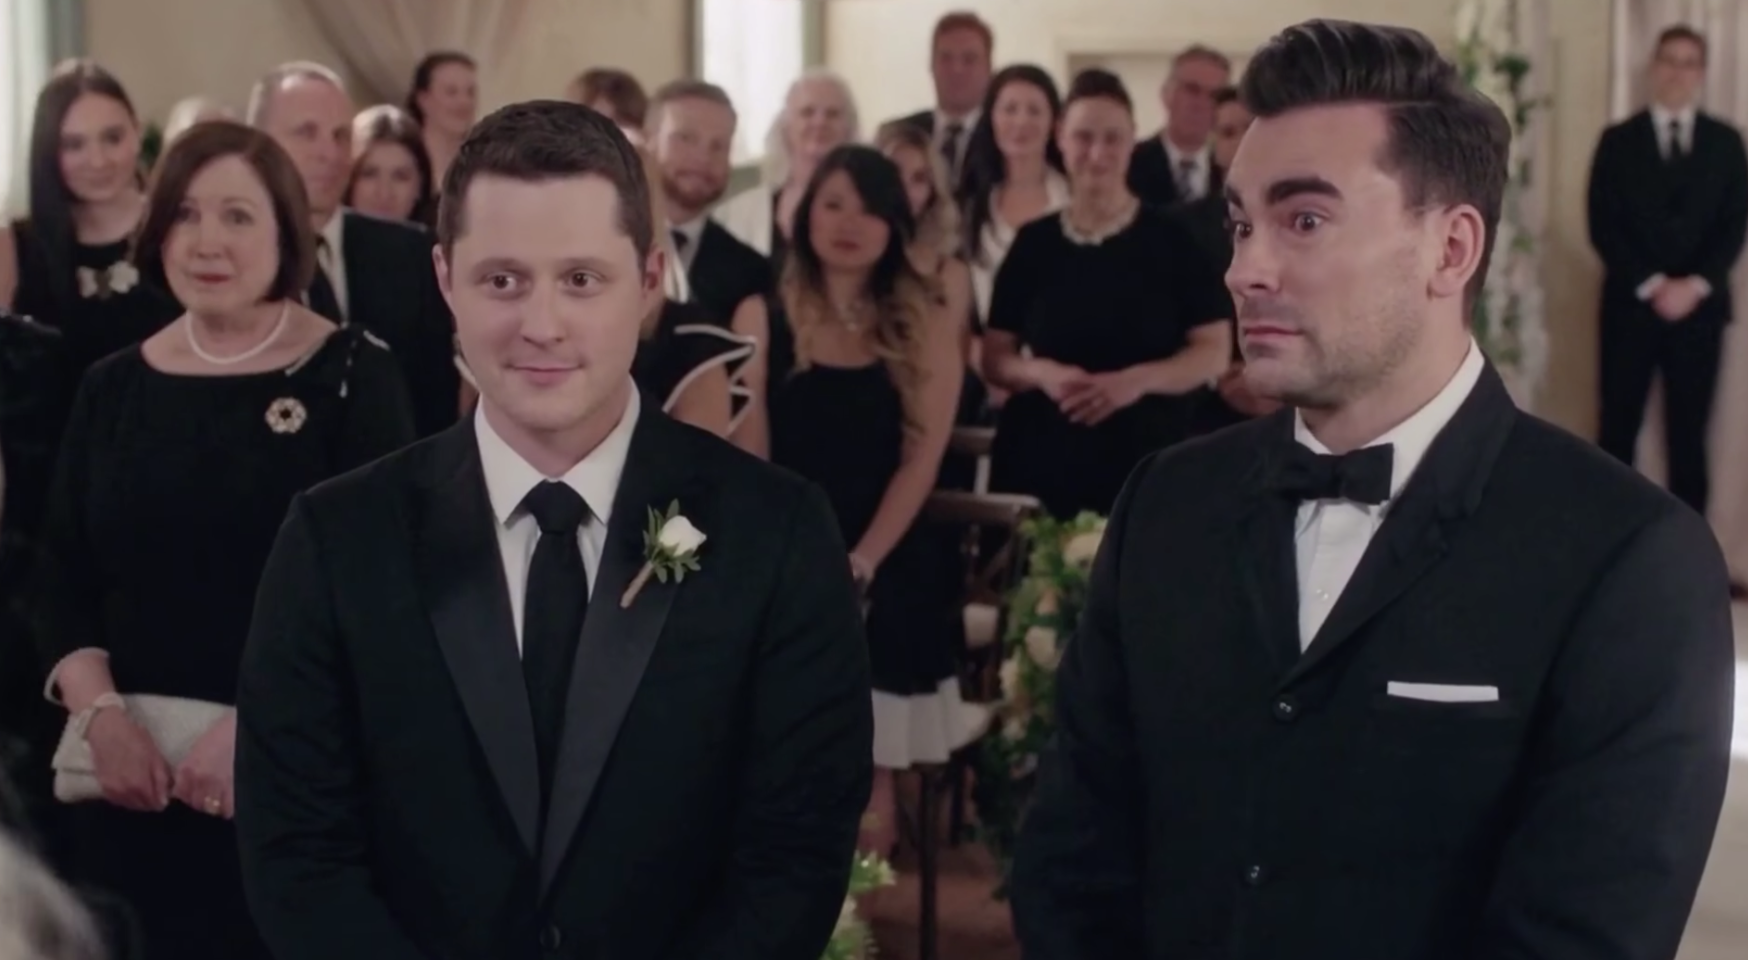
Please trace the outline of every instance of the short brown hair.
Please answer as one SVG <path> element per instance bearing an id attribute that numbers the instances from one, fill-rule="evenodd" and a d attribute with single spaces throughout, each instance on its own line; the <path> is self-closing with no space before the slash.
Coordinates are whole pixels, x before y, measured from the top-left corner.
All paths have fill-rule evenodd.
<path id="1" fill-rule="evenodd" d="M 604 99 L 610 106 L 618 119 L 632 126 L 643 127 L 648 113 L 649 99 L 643 87 L 633 75 L 626 71 L 614 68 L 592 68 L 579 75 L 574 82 L 578 97 L 582 104 L 589 105 Z"/>
<path id="2" fill-rule="evenodd" d="M 459 149 L 445 174 L 436 227 L 437 242 L 447 254 L 465 230 L 464 214 L 469 186 L 479 176 L 496 176 L 528 183 L 594 175 L 608 180 L 617 189 L 620 225 L 633 242 L 640 260 L 647 257 L 654 239 L 649 183 L 640 154 L 617 125 L 593 109 L 572 102 L 545 100 L 515 104 L 499 109 L 477 123 Z"/>
<path id="3" fill-rule="evenodd" d="M 1185 62 L 1199 59 L 1216 65 L 1229 74 L 1232 69 L 1231 60 L 1227 55 L 1209 46 L 1197 43 L 1185 48 L 1173 57 L 1171 65 L 1174 72 L 1179 65 Z"/>
<path id="4" fill-rule="evenodd" d="M 931 51 L 946 34 L 962 31 L 974 32 L 980 36 L 987 52 L 993 53 L 993 31 L 983 19 L 974 12 L 968 11 L 956 11 L 946 13 L 937 20 L 931 38 Z"/>
<path id="5" fill-rule="evenodd" d="M 652 126 L 660 116 L 663 108 L 670 103 L 691 99 L 701 100 L 725 107 L 738 118 L 730 95 L 719 85 L 702 80 L 688 78 L 671 81 L 659 88 L 648 101 L 647 120 Z"/>
<path id="6" fill-rule="evenodd" d="M 1407 28 L 1314 19 L 1286 29 L 1260 48 L 1248 65 L 1241 84 L 1241 98 L 1254 116 L 1269 119 L 1301 108 L 1350 103 L 1375 103 L 1387 111 L 1388 137 L 1377 161 L 1380 168 L 1398 178 L 1408 209 L 1421 210 L 1437 205 L 1470 204 L 1483 218 L 1485 235 L 1481 259 L 1468 291 L 1472 301 L 1484 284 L 1501 214 L 1508 173 L 1511 127 L 1500 108 L 1465 82 L 1457 69 L 1424 34 Z"/>
<path id="7" fill-rule="evenodd" d="M 1688 24 L 1674 24 L 1662 30 L 1659 34 L 1653 49 L 1655 55 L 1661 55 L 1665 47 L 1672 42 L 1687 42 L 1696 46 L 1700 52 L 1702 66 L 1709 62 L 1709 44 L 1705 36 Z"/>
<path id="8" fill-rule="evenodd" d="M 194 125 L 173 141 L 157 164 L 149 188 L 147 209 L 132 241 L 132 258 L 145 280 L 168 290 L 162 253 L 193 179 L 210 164 L 225 157 L 237 156 L 254 171 L 268 194 L 277 227 L 279 266 L 264 299 L 270 302 L 300 297 L 309 286 L 317 266 L 316 241 L 305 186 L 290 156 L 272 138 L 251 127 L 227 120 L 213 120 Z"/>

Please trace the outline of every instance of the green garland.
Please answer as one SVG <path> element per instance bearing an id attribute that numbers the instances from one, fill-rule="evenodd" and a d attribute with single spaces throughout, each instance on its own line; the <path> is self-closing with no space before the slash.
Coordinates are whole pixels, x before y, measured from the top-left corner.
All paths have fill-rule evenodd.
<path id="1" fill-rule="evenodd" d="M 997 710 L 999 733 L 983 740 L 976 798 L 982 840 L 1001 865 L 1005 878 L 1022 819 L 1034 788 L 1039 754 L 1055 732 L 1054 705 L 1056 670 L 1064 644 L 1076 626 L 1086 600 L 1089 575 L 1105 528 L 1105 519 L 1088 511 L 1067 522 L 1043 516 L 1023 525 L 1021 534 L 1031 546 L 1026 575 L 1009 598 L 1001 671 L 1002 701 Z"/>
<path id="2" fill-rule="evenodd" d="M 884 859 L 872 854 L 858 854 L 853 861 L 849 886 L 844 905 L 836 928 L 821 960 L 867 960 L 874 955 L 874 943 L 868 926 L 857 911 L 857 898 L 879 888 L 892 885 L 895 881 L 892 869 Z"/>

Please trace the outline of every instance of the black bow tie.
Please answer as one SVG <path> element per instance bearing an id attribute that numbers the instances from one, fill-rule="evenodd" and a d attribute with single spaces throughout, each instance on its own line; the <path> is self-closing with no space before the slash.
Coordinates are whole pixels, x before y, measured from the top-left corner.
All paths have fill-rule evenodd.
<path id="1" fill-rule="evenodd" d="M 1342 455 L 1319 454 L 1295 441 L 1279 466 L 1273 487 L 1279 493 L 1300 500 L 1336 499 L 1365 504 L 1381 504 L 1390 498 L 1393 465 L 1393 446 L 1388 444 L 1367 447 Z"/>

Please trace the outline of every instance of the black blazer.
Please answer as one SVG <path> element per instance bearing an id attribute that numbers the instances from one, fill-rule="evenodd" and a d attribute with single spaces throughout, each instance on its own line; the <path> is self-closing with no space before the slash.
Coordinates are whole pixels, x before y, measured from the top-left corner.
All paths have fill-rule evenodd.
<path id="1" fill-rule="evenodd" d="M 1649 307 L 1637 298 L 1637 288 L 1654 275 L 1703 277 L 1712 289 L 1687 322 L 1729 322 L 1733 313 L 1729 276 L 1748 236 L 1748 152 L 1737 129 L 1702 112 L 1696 114 L 1690 152 L 1681 162 L 1665 162 L 1651 113 L 1645 110 L 1604 130 L 1595 152 L 1588 187 L 1588 214 L 1590 239 L 1605 267 L 1602 318 L 1651 316 Z"/>
<path id="2" fill-rule="evenodd" d="M 1669 960 L 1675 955 L 1710 848 L 1729 769 L 1734 655 L 1726 567 L 1702 518 L 1592 446 L 1517 410 L 1491 367 L 1416 469 L 1312 645 L 1300 654 L 1294 551 L 1295 502 L 1269 490 L 1293 435 L 1292 409 L 1166 450 L 1139 467 L 1116 506 L 1092 575 L 1088 607 L 1058 674 L 1058 739 L 1042 762 L 1037 795 L 1020 837 L 1011 892 L 1027 960 L 1116 957 L 1238 960 L 1499 958 Z M 1497 686 L 1496 702 L 1440 703 L 1389 695 L 1390 682 Z"/>
<path id="3" fill-rule="evenodd" d="M 694 300 L 706 309 L 724 327 L 728 327 L 738 306 L 750 297 L 762 296 L 774 289 L 774 277 L 769 259 L 742 241 L 712 219 L 707 218 L 699 239 L 699 247 L 693 256 L 687 275 Z"/>
<path id="4" fill-rule="evenodd" d="M 818 960 L 837 920 L 872 775 L 870 676 L 858 599 L 830 506 L 818 488 L 665 416 L 646 396 L 618 492 L 579 652 L 543 835 L 532 724 L 473 426 L 468 422 L 310 491 L 294 503 L 264 575 L 242 666 L 236 765 L 237 825 L 246 890 L 261 933 L 278 960 L 501 960 L 552 958 Z M 647 509 L 675 501 L 709 539 L 684 584 L 650 582 L 627 609 L 619 599 L 640 568 Z"/>
<path id="5" fill-rule="evenodd" d="M 459 412 L 461 378 L 454 362 L 454 322 L 437 284 L 432 258 L 433 238 L 418 225 L 344 210 L 342 249 L 348 294 L 347 320 L 359 323 L 387 343 L 399 362 L 412 404 L 417 436 L 429 436 L 456 422 Z"/>

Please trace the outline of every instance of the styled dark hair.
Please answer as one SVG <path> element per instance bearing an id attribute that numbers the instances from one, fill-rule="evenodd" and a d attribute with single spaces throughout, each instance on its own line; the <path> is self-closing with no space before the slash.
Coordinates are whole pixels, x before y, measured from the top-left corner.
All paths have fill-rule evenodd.
<path id="1" fill-rule="evenodd" d="M 1237 86 L 1223 86 L 1214 91 L 1212 98 L 1215 108 L 1240 101 L 1240 95 Z"/>
<path id="2" fill-rule="evenodd" d="M 379 144 L 399 145 L 411 155 L 420 182 L 419 195 L 409 219 L 429 226 L 435 213 L 435 187 L 433 165 L 419 125 L 408 113 L 390 104 L 382 104 L 360 112 L 353 120 L 353 161 L 342 204 L 351 207 L 353 192 L 363 161 L 373 147 Z"/>
<path id="3" fill-rule="evenodd" d="M 639 128 L 644 127 L 649 107 L 649 99 L 641 83 L 630 73 L 621 69 L 604 67 L 586 70 L 573 81 L 580 101 L 586 105 L 605 99 L 619 120 Z"/>
<path id="4" fill-rule="evenodd" d="M 982 262 L 981 240 L 983 230 L 992 219 L 992 194 L 1007 178 L 1006 161 L 995 140 L 993 115 L 999 94 L 1012 83 L 1024 83 L 1041 90 L 1050 108 L 1050 126 L 1045 139 L 1045 160 L 1047 167 L 1061 173 L 1065 166 L 1054 128 L 1062 113 L 1063 105 L 1057 86 L 1046 70 L 1031 64 L 1016 64 L 1004 68 L 995 74 L 988 85 L 977 123 L 966 146 L 956 191 L 959 205 L 963 212 L 963 249 L 966 259 L 973 263 Z"/>
<path id="5" fill-rule="evenodd" d="M 1365 102 L 1381 106 L 1387 112 L 1388 136 L 1376 163 L 1398 179 L 1409 210 L 1464 204 L 1476 207 L 1486 228 L 1481 259 L 1467 292 L 1472 301 L 1484 284 L 1500 217 L 1508 173 L 1511 127 L 1500 108 L 1465 82 L 1458 70 L 1424 34 L 1406 28 L 1316 19 L 1288 28 L 1259 49 L 1246 70 L 1240 90 L 1247 108 L 1258 118 L 1272 118 L 1301 108 Z"/>
<path id="6" fill-rule="evenodd" d="M 68 187 L 61 171 L 62 127 L 73 105 L 87 93 L 105 97 L 120 104 L 137 126 L 137 114 L 123 86 L 114 76 L 90 59 L 72 59 L 58 65 L 36 98 L 28 156 L 29 229 L 39 248 L 47 286 L 57 313 L 66 313 L 78 299 L 74 262 L 75 235 L 73 210 L 77 200 Z"/>
<path id="7" fill-rule="evenodd" d="M 610 181 L 617 190 L 620 224 L 633 243 L 640 261 L 647 257 L 653 242 L 650 187 L 639 152 L 611 119 L 583 105 L 567 101 L 541 100 L 508 105 L 480 120 L 465 139 L 446 172 L 440 197 L 436 229 L 437 242 L 447 254 L 465 229 L 464 217 L 468 189 L 475 178 L 484 175 L 531 182 L 595 175 Z"/>
<path id="8" fill-rule="evenodd" d="M 257 174 L 269 198 L 277 230 L 279 265 L 264 299 L 269 302 L 299 297 L 309 287 L 317 267 L 316 240 L 304 184 L 290 156 L 271 137 L 251 127 L 228 120 L 212 120 L 191 127 L 171 143 L 157 164 L 150 187 L 146 213 L 133 239 L 131 255 L 144 280 L 169 290 L 163 262 L 163 248 L 176 222 L 193 178 L 215 161 L 232 155 L 240 158 Z"/>
<path id="9" fill-rule="evenodd" d="M 1064 110 L 1077 101 L 1089 99 L 1107 99 L 1122 106 L 1133 115 L 1133 101 L 1124 83 L 1114 72 L 1101 68 L 1093 67 L 1081 70 L 1072 80 L 1063 104 Z"/>
<path id="10" fill-rule="evenodd" d="M 412 84 L 405 101 L 405 111 L 417 123 L 422 125 L 426 119 L 418 102 L 419 95 L 430 90 L 436 71 L 447 65 L 461 65 L 477 71 L 477 65 L 471 56 L 459 51 L 445 50 L 429 53 L 419 61 L 415 69 Z"/>
<path id="11" fill-rule="evenodd" d="M 1700 51 L 1702 64 L 1709 63 L 1709 44 L 1705 36 L 1688 24 L 1674 24 L 1662 30 L 1659 34 L 1653 49 L 1655 55 L 1660 55 L 1668 43 L 1682 41 L 1694 44 Z"/>

